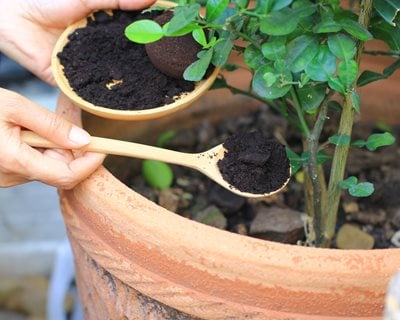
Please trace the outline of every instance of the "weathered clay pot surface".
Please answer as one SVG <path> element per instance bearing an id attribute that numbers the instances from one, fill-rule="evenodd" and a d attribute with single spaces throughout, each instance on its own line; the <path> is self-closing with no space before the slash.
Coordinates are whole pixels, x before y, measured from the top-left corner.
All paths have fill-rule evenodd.
<path id="1" fill-rule="evenodd" d="M 238 235 L 207 226 L 187 219 L 160 207 L 144 198 L 124 185 L 103 167 L 73 190 L 60 192 L 63 214 L 77 259 L 77 279 L 87 319 L 296 319 L 382 319 L 384 299 L 389 279 L 396 271 L 400 264 L 400 249 L 374 250 L 367 251 L 319 249 L 281 244 Z M 190 109 L 194 120 L 207 109 L 218 108 L 219 104 L 232 102 L 227 94 L 219 98 L 214 94 Z M 144 306 L 155 304 L 163 311 L 148 314 Z M 128 136 L 118 124 L 119 131 L 114 136 Z M 144 133 L 155 128 L 156 124 L 151 122 L 149 129 L 139 128 Z M 111 126 L 100 126 L 111 136 Z M 161 119 L 158 125 L 164 124 L 169 119 Z M 237 109 L 231 104 L 232 113 Z M 239 106 L 245 102 L 239 100 Z"/>

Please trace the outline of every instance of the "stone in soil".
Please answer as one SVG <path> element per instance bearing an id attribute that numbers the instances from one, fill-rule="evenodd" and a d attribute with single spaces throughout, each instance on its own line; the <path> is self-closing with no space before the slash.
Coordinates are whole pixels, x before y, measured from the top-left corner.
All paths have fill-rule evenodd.
<path id="1" fill-rule="evenodd" d="M 64 68 L 64 73 L 74 91 L 82 98 L 96 105 L 112 109 L 133 110 L 147 109 L 162 106 L 174 102 L 177 96 L 194 89 L 194 82 L 175 79 L 165 75 L 152 64 L 147 55 L 144 45 L 134 43 L 126 38 L 124 34 L 125 27 L 137 19 L 151 19 L 160 14 L 155 12 L 142 14 L 138 11 L 127 12 L 115 10 L 111 16 L 101 11 L 95 14 L 95 19 L 88 19 L 88 26 L 78 29 L 69 36 L 69 42 L 57 56 Z M 116 85 L 109 86 L 110 82 Z"/>
<path id="2" fill-rule="evenodd" d="M 226 229 L 227 227 L 227 220 L 218 207 L 212 205 L 203 210 L 198 212 L 194 215 L 193 219 L 197 221 L 217 228 L 222 229 Z"/>
<path id="3" fill-rule="evenodd" d="M 369 234 L 361 230 L 357 227 L 351 224 L 343 224 L 337 233 L 336 238 L 336 246 L 340 249 L 372 249 L 374 246 L 374 238 Z"/>
<path id="4" fill-rule="evenodd" d="M 183 73 L 188 66 L 197 60 L 197 53 L 201 50 L 201 46 L 194 40 L 192 34 L 190 33 L 186 35 L 177 37 L 165 37 L 155 42 L 151 43 L 145 45 L 146 52 L 150 60 L 156 68 L 168 76 L 177 79 L 183 79 Z M 162 26 L 169 21 L 173 16 L 173 11 L 167 11 L 153 20 Z"/>
<path id="5" fill-rule="evenodd" d="M 226 189 L 221 187 L 218 185 L 214 185 L 210 193 L 210 202 L 213 203 L 220 208 L 222 208 L 223 213 L 227 216 L 232 215 L 239 211 L 244 205 L 246 201 L 246 199 L 233 193 Z"/>
<path id="6" fill-rule="evenodd" d="M 281 188 L 288 179 L 290 175 L 290 165 L 284 146 L 270 139 L 265 138 L 260 132 L 256 131 L 250 132 L 243 132 L 230 136 L 223 144 L 226 150 L 224 158 L 218 161 L 218 166 L 225 180 L 240 191 L 256 194 L 268 194 Z"/>
<path id="7" fill-rule="evenodd" d="M 259 238 L 267 240 L 293 244 L 295 244 L 304 237 L 304 224 L 300 212 L 294 210 L 281 208 L 275 206 L 271 207 L 260 205 L 257 209 L 256 217 L 252 222 L 250 226 L 249 235 Z"/>

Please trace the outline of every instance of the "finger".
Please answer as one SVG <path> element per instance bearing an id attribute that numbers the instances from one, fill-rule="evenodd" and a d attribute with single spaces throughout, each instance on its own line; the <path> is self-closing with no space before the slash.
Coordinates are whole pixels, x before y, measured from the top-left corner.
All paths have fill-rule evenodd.
<path id="1" fill-rule="evenodd" d="M 56 114 L 17 94 L 3 89 L 0 89 L 6 91 L 5 95 L 3 91 L 0 91 L 0 95 L 2 96 L 2 102 L 6 109 L 6 121 L 12 125 L 17 125 L 27 128 L 52 141 L 61 146 L 68 148 L 78 148 L 82 147 L 90 142 L 90 136 L 86 131 L 66 120 L 61 116 Z"/>
<path id="2" fill-rule="evenodd" d="M 86 0 L 81 2 L 87 3 L 86 4 L 86 6 L 92 10 L 107 9 L 112 9 L 133 10 L 140 9 L 148 7 L 156 1 L 154 0 L 102 0 Z"/>
<path id="3" fill-rule="evenodd" d="M 86 178 L 98 168 L 103 162 L 105 155 L 89 152 L 85 153 L 80 157 L 75 159 L 71 152 L 66 150 L 50 149 L 45 151 L 43 154 L 28 146 L 22 145 L 20 161 L 22 167 L 26 168 L 26 178 L 29 180 L 36 180 L 64 189 L 68 189 L 72 188 L 78 183 Z M 26 164 L 29 160 L 29 165 Z"/>

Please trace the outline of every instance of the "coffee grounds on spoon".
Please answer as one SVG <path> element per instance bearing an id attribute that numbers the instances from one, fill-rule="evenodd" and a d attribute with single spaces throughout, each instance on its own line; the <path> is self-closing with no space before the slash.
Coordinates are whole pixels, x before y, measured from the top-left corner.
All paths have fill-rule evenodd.
<path id="1" fill-rule="evenodd" d="M 270 139 L 265 138 L 260 132 L 246 132 L 237 134 L 228 138 L 223 145 L 226 150 L 224 158 L 218 161 L 217 165 L 225 180 L 240 191 L 255 194 L 268 194 L 281 188 L 288 179 L 290 175 L 290 164 L 284 146 Z"/>

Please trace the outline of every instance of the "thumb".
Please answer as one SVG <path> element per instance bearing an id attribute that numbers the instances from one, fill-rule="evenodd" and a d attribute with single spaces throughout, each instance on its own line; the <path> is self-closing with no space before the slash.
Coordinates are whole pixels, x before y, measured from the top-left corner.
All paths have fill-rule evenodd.
<path id="1" fill-rule="evenodd" d="M 107 8 L 108 9 L 134 10 L 140 9 L 148 7 L 153 4 L 155 0 L 120 0 L 96 0 L 94 1 L 85 1 L 87 6 L 92 10 L 103 9 Z"/>
<path id="2" fill-rule="evenodd" d="M 29 129 L 37 133 L 43 137 L 63 147 L 74 149 L 75 148 L 80 148 L 88 144 L 91 138 L 89 134 L 84 130 L 68 121 L 62 117 L 31 101 L 20 95 L 11 92 L 7 95 L 8 103 L 5 104 L 13 107 L 7 112 L 9 113 L 8 120 L 12 125 L 15 125 Z"/>

